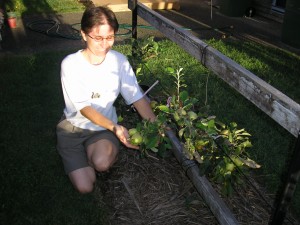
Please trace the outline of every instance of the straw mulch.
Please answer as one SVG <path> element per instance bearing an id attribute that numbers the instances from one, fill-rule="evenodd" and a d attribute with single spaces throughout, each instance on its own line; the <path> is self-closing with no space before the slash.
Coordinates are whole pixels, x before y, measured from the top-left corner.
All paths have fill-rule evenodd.
<path id="1" fill-rule="evenodd" d="M 96 189 L 96 195 L 102 207 L 106 209 L 108 215 L 106 225 L 190 225 L 194 224 L 205 225 L 212 225 L 219 224 L 218 222 L 189 179 L 183 171 L 174 156 L 170 153 L 167 157 L 163 159 L 153 155 L 147 158 L 141 158 L 140 152 L 122 147 L 120 150 L 119 159 L 109 172 L 98 174 Z M 251 185 L 246 183 L 233 193 L 235 194 L 231 198 L 222 198 L 240 224 L 255 225 L 267 225 L 270 219 L 273 196 L 268 195 L 264 188 L 260 187 L 256 181 L 250 178 Z M 284 224 L 289 224 L 294 225 L 298 224 L 290 215 Z M 213 184 L 216 191 L 220 193 L 220 186 Z"/>
<path id="2" fill-rule="evenodd" d="M 100 174 L 98 178 L 98 191 L 106 208 L 109 215 L 109 224 L 126 225 L 167 225 L 182 224 L 186 225 L 193 224 L 213 225 L 218 223 L 211 212 L 197 192 L 190 181 L 184 173 L 180 166 L 172 155 L 163 159 L 154 157 L 146 158 L 141 158 L 139 152 L 132 150 L 121 148 L 118 162 L 114 166 L 109 173 Z"/>

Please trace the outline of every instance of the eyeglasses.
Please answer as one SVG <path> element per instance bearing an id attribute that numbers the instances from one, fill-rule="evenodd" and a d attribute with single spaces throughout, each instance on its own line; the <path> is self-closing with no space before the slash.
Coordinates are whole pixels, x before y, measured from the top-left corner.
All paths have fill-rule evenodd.
<path id="1" fill-rule="evenodd" d="M 104 40 L 105 39 L 108 41 L 113 41 L 115 37 L 114 35 L 110 35 L 106 37 L 99 36 L 93 37 L 88 34 L 85 34 L 97 42 L 100 42 Z"/>

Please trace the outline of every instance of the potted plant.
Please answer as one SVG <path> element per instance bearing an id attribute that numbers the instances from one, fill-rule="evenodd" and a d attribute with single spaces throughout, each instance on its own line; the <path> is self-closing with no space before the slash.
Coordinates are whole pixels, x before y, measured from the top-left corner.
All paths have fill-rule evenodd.
<path id="1" fill-rule="evenodd" d="M 7 14 L 7 21 L 10 28 L 16 28 L 17 26 L 17 17 L 16 12 L 12 11 L 8 11 Z"/>
<path id="2" fill-rule="evenodd" d="M 12 4 L 6 5 L 5 9 L 6 7 L 6 16 L 8 24 L 10 28 L 16 28 L 17 26 L 17 11 L 16 13 L 17 6 L 15 4 L 11 3 Z"/>

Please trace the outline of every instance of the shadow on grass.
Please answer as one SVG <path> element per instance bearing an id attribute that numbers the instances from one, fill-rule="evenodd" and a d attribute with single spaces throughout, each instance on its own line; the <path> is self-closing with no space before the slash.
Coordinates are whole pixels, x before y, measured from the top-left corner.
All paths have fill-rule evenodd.
<path id="1" fill-rule="evenodd" d="M 99 208 L 99 194 L 79 195 L 72 187 L 64 173 L 61 161 L 55 147 L 56 143 L 55 126 L 62 114 L 63 104 L 59 73 L 61 60 L 68 52 L 41 54 L 19 57 L 4 57 L 0 58 L 1 75 L 0 79 L 1 87 L 1 98 L 0 123 L 1 130 L 0 155 L 1 210 L 0 217 L 1 224 L 17 225 L 22 224 L 59 224 L 64 225 L 68 224 L 81 225 L 101 224 L 105 217 L 103 209 Z M 45 65 L 52 65 L 48 69 Z"/>
<path id="2" fill-rule="evenodd" d="M 54 40 L 53 38 L 80 40 L 81 37 L 77 29 L 73 29 L 72 24 L 67 24 L 65 20 L 68 15 L 64 17 L 63 13 L 57 10 L 64 10 L 67 12 L 71 11 L 72 12 L 82 11 L 86 8 L 92 6 L 93 2 L 89 0 L 74 1 L 70 0 L 64 0 L 63 3 L 58 0 L 43 0 L 39 1 L 35 0 L 34 1 L 30 0 L 5 0 L 0 2 L 0 10 L 2 9 L 6 17 L 5 9 L 10 8 L 17 8 L 17 28 L 12 29 L 8 26 L 6 18 L 2 31 L 2 37 L 0 50 L 11 51 L 19 53 L 21 49 L 25 50 L 38 49 L 37 46 L 45 46 L 45 44 L 52 45 Z M 54 4 L 57 8 L 53 9 Z M 80 18 L 78 18 L 78 23 L 80 22 Z"/>

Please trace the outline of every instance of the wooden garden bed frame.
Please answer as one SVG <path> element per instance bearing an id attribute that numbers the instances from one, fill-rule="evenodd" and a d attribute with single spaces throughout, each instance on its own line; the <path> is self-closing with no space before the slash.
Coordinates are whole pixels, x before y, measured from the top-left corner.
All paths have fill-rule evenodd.
<path id="1" fill-rule="evenodd" d="M 132 12 L 132 37 L 137 39 L 137 16 L 142 18 L 168 38 L 180 46 L 205 66 L 217 75 L 246 98 L 277 122 L 279 125 L 283 127 L 297 139 L 294 152 L 290 166 L 288 175 L 282 191 L 277 201 L 276 209 L 270 219 L 270 225 L 279 225 L 283 223 L 287 209 L 290 203 L 296 187 L 300 174 L 300 143 L 299 139 L 300 119 L 300 105 L 281 92 L 270 85 L 249 71 L 218 51 L 202 41 L 187 31 L 179 27 L 171 21 L 145 6 L 136 0 L 128 0 L 128 7 Z M 227 224 L 226 219 L 224 220 L 222 216 L 229 216 L 229 220 L 233 219 L 228 210 L 223 211 L 217 205 L 223 205 L 222 201 L 216 204 L 212 201 L 210 207 L 221 224 Z M 209 187 L 205 186 L 207 190 L 206 194 L 210 195 Z"/>

